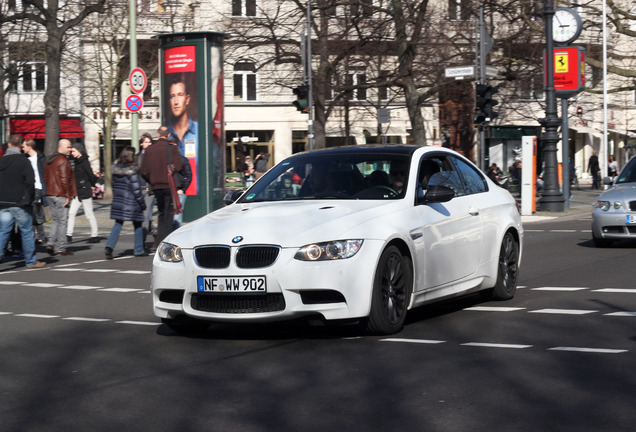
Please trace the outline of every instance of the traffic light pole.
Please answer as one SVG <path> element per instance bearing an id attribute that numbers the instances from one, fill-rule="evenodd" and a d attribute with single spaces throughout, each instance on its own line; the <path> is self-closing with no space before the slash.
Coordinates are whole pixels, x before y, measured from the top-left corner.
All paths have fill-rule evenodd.
<path id="1" fill-rule="evenodd" d="M 538 121 L 545 130 L 541 140 L 543 144 L 544 164 L 544 189 L 539 202 L 541 211 L 560 212 L 564 211 L 564 199 L 559 188 L 558 177 L 557 144 L 559 137 L 557 131 L 560 124 L 560 120 L 557 113 L 555 89 L 554 84 L 554 56 L 552 55 L 554 46 L 553 35 L 553 24 L 552 22 L 554 14 L 553 0 L 546 0 L 544 10 L 544 17 L 546 40 L 546 69 L 547 83 L 545 92 L 546 96 L 546 117 Z"/>
<path id="2" fill-rule="evenodd" d="M 306 54 L 306 60 L 305 62 L 307 70 L 308 98 L 308 142 L 309 150 L 313 150 L 314 144 L 313 115 L 313 90 L 312 67 L 311 31 L 311 0 L 307 0 L 307 31 Z"/>

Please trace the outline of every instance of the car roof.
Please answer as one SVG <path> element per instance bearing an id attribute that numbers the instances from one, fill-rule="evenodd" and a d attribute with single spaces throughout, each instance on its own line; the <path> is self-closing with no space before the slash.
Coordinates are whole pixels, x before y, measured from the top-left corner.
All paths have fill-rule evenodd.
<path id="1" fill-rule="evenodd" d="M 303 155 L 315 155 L 326 156 L 340 154 L 353 154 L 357 153 L 378 154 L 382 154 L 405 155 L 409 156 L 419 149 L 426 148 L 433 150 L 445 149 L 441 147 L 423 146 L 404 144 L 391 145 L 381 144 L 366 144 L 362 145 L 354 145 L 311 150 L 295 154 L 292 156 Z"/>

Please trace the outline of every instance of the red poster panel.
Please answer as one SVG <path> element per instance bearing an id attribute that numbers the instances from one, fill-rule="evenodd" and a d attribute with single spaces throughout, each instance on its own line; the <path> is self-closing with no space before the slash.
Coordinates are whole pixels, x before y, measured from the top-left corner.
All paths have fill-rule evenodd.
<path id="1" fill-rule="evenodd" d="M 187 45 L 165 49 L 164 54 L 164 68 L 165 76 L 163 93 L 165 100 L 169 102 L 164 105 L 165 113 L 164 118 L 169 119 L 168 126 L 171 134 L 170 138 L 175 141 L 181 154 L 187 159 L 192 171 L 192 180 L 185 195 L 196 195 L 198 191 L 197 169 L 198 153 L 198 108 L 196 60 L 196 45 Z"/>

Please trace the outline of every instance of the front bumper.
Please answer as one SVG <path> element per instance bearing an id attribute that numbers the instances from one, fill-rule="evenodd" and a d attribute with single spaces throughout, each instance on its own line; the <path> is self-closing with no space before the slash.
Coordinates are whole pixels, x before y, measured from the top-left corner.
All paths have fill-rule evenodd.
<path id="1" fill-rule="evenodd" d="M 592 229 L 594 237 L 600 239 L 614 240 L 631 239 L 636 239 L 636 224 L 627 224 L 627 216 L 631 214 L 636 215 L 636 213 L 617 212 L 612 210 L 605 212 L 601 209 L 595 208 L 593 212 L 592 225 Z"/>
<path id="2" fill-rule="evenodd" d="M 326 320 L 339 320 L 365 317 L 369 315 L 375 270 L 383 245 L 381 241 L 365 240 L 364 245 L 353 258 L 332 261 L 310 262 L 295 260 L 294 256 L 298 248 L 283 248 L 274 264 L 268 267 L 255 269 L 238 268 L 233 259 L 229 267 L 224 269 L 208 269 L 200 267 L 195 262 L 193 250 L 189 249 L 182 250 L 184 261 L 177 263 L 162 262 L 155 255 L 151 283 L 154 314 L 158 317 L 172 319 L 179 315 L 187 315 L 195 318 L 221 322 L 255 322 L 278 321 L 319 314 Z M 256 275 L 267 277 L 267 294 L 197 293 L 197 276 L 213 276 L 235 277 Z"/>

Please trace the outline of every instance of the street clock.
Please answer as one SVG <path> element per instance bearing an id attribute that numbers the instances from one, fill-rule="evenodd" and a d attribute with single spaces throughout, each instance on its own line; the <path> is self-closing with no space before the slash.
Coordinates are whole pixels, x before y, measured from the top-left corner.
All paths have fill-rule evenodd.
<path id="1" fill-rule="evenodd" d="M 555 8 L 552 25 L 553 29 L 553 40 L 560 45 L 567 45 L 577 39 L 582 30 L 582 20 L 578 13 L 574 9 L 563 7 Z"/>

